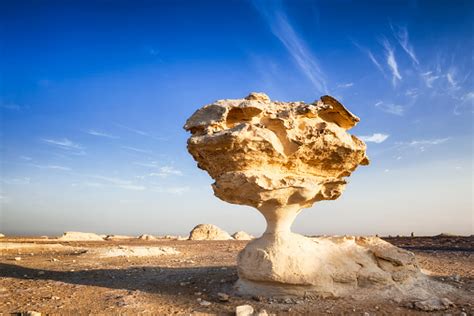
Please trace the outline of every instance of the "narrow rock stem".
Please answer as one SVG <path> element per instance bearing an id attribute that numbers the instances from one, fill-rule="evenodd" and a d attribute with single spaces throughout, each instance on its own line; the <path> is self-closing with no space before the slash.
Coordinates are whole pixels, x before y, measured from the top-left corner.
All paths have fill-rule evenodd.
<path id="1" fill-rule="evenodd" d="M 263 206 L 259 208 L 259 210 L 265 218 L 267 223 L 267 227 L 264 234 L 277 234 L 291 232 L 290 228 L 300 210 L 300 206 L 296 204 L 292 205 L 283 206 Z"/>

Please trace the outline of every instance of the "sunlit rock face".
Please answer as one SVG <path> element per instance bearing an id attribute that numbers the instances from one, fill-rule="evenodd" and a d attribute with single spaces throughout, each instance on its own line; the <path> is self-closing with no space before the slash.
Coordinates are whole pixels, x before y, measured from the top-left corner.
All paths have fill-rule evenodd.
<path id="1" fill-rule="evenodd" d="M 319 200 L 332 200 L 340 196 L 346 183 L 345 179 L 360 164 L 367 164 L 368 160 L 365 153 L 366 145 L 355 136 L 350 135 L 345 131 L 355 125 L 359 120 L 332 97 L 326 96 L 311 104 L 300 102 L 273 102 L 263 93 L 252 93 L 244 99 L 232 100 L 221 100 L 200 109 L 186 122 L 185 129 L 193 133 L 188 142 L 188 149 L 198 163 L 199 167 L 207 171 L 215 181 L 213 188 L 216 196 L 230 203 L 248 205 L 263 210 L 270 208 L 293 205 L 299 208 L 308 207 Z"/>
<path id="2" fill-rule="evenodd" d="M 399 289 L 416 278 L 419 271 L 412 254 L 376 238 L 364 239 L 324 238 L 310 239 L 290 231 L 291 224 L 302 208 L 307 208 L 319 201 L 338 199 L 346 184 L 345 179 L 360 165 L 367 165 L 366 145 L 356 137 L 346 132 L 360 120 L 334 98 L 325 96 L 313 103 L 271 101 L 267 95 L 260 93 L 252 93 L 244 99 L 216 101 L 197 110 L 187 121 L 184 128 L 193 134 L 188 141 L 188 149 L 200 168 L 206 170 L 215 181 L 213 188 L 216 196 L 229 203 L 247 205 L 257 208 L 267 220 L 267 228 L 263 236 L 250 242 L 238 257 L 239 280 L 236 287 L 239 293 L 253 295 L 290 295 L 305 296 L 309 294 L 339 296 L 350 294 L 355 288 L 371 286 L 380 287 L 397 284 Z"/>

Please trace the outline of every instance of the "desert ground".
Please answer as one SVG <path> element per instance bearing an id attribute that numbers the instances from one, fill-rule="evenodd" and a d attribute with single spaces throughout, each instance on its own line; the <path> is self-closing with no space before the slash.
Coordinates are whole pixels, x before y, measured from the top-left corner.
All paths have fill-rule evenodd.
<path id="1" fill-rule="evenodd" d="M 0 239 L 0 314 L 19 314 L 33 311 L 45 314 L 120 314 L 191 315 L 235 315 L 237 305 L 251 305 L 256 314 L 295 315 L 299 314 L 314 315 L 328 314 L 343 315 L 474 315 L 474 237 L 438 236 L 434 237 L 386 237 L 386 241 L 415 253 L 421 269 L 437 280 L 459 289 L 460 294 L 446 297 L 455 304 L 444 310 L 427 312 L 416 309 L 411 302 L 392 300 L 379 301 L 375 298 L 358 302 L 350 298 L 308 298 L 279 300 L 260 297 L 239 297 L 233 293 L 233 285 L 238 278 L 236 266 L 236 256 L 246 245 L 247 241 L 230 240 L 222 241 L 203 241 L 160 239 L 147 241 L 135 239 L 78 242 L 42 238 L 8 237 Z M 127 255 L 127 249 L 140 249 L 139 255 Z"/>

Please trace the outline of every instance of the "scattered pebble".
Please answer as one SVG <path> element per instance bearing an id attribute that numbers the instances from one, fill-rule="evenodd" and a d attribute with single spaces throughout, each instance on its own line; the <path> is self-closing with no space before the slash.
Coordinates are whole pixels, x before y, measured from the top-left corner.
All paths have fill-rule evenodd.
<path id="1" fill-rule="evenodd" d="M 239 305 L 241 306 L 237 306 L 235 310 L 236 316 L 251 316 L 254 312 L 254 310 L 252 306 L 248 305 Z"/>
<path id="2" fill-rule="evenodd" d="M 190 284 L 190 282 L 180 282 L 180 286 L 185 286 Z"/>
<path id="3" fill-rule="evenodd" d="M 194 295 L 199 296 L 203 294 L 200 292 L 195 292 Z"/>
<path id="4" fill-rule="evenodd" d="M 43 271 L 38 271 L 37 275 L 38 274 L 39 275 L 43 275 L 46 273 Z"/>
<path id="5" fill-rule="evenodd" d="M 15 257 L 14 260 L 16 261 L 20 261 L 23 259 L 20 257 Z"/>
<path id="6" fill-rule="evenodd" d="M 201 306 L 210 306 L 211 304 L 211 302 L 204 300 L 203 299 L 200 303 Z"/>
<path id="7" fill-rule="evenodd" d="M 230 298 L 228 294 L 223 293 L 219 293 L 217 294 L 219 301 L 224 302 L 225 302 L 229 301 L 229 297 Z"/>

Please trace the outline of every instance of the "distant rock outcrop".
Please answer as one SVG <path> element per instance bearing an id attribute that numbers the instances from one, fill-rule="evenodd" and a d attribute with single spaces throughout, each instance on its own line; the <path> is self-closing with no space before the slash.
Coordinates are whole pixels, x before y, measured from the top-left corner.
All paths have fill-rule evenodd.
<path id="1" fill-rule="evenodd" d="M 249 234 L 244 231 L 239 231 L 235 233 L 231 236 L 236 240 L 250 240 L 255 238 L 255 237 Z"/>
<path id="2" fill-rule="evenodd" d="M 229 240 L 233 238 L 228 234 L 228 233 L 216 226 L 211 224 L 200 224 L 193 228 L 194 229 L 190 232 L 189 239 L 190 240 Z"/>
<path id="3" fill-rule="evenodd" d="M 6 236 L 4 234 L 0 233 L 0 238 L 4 238 Z"/>
<path id="4" fill-rule="evenodd" d="M 137 238 L 141 240 L 146 240 L 148 241 L 153 240 L 157 240 L 157 238 L 155 236 L 147 234 L 142 234 L 144 235 L 141 235 Z"/>
<path id="5" fill-rule="evenodd" d="M 105 238 L 105 240 L 115 241 L 118 240 L 123 240 L 134 239 L 134 237 L 133 236 L 119 235 L 107 235 Z"/>
<path id="6" fill-rule="evenodd" d="M 65 232 L 61 237 L 57 238 L 62 241 L 103 241 L 104 239 L 100 236 L 94 233 L 74 232 L 68 231 L 70 232 Z"/>

